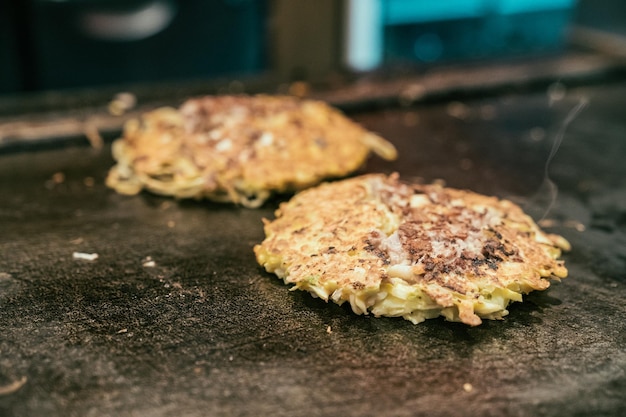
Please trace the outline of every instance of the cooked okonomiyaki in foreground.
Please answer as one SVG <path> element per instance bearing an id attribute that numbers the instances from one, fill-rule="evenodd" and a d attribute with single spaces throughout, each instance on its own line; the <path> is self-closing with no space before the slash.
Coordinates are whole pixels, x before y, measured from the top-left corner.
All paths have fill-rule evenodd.
<path id="1" fill-rule="evenodd" d="M 339 111 L 320 101 L 306 100 L 285 96 L 260 96 L 210 96 L 188 100 L 179 109 L 161 108 L 143 115 L 142 120 L 131 120 L 125 125 L 123 137 L 113 144 L 113 154 L 117 162 L 108 175 L 107 184 L 122 194 L 135 194 L 145 189 L 155 193 L 182 198 L 205 198 L 217 201 L 232 202 L 251 207 L 260 206 L 272 193 L 299 190 L 316 184 L 326 178 L 343 177 L 357 170 L 365 161 L 371 151 L 386 159 L 396 159 L 396 150 L 390 143 L 347 118 Z"/>
<path id="2" fill-rule="evenodd" d="M 399 316 L 416 323 L 442 315 L 449 321 L 459 321 L 473 326 L 482 323 L 481 319 L 499 319 L 508 314 L 507 305 L 512 301 L 522 301 L 522 293 L 549 288 L 550 280 L 567 277 L 567 269 L 559 258 L 562 249 L 569 249 L 569 243 L 560 236 L 544 233 L 520 207 L 509 201 L 436 185 L 403 184 L 396 175 L 371 174 L 323 184 L 296 194 L 290 201 L 281 204 L 273 221 L 265 220 L 265 240 L 254 248 L 258 263 L 297 289 L 309 291 L 315 296 L 341 304 L 348 301 L 354 313 L 378 316 Z"/>

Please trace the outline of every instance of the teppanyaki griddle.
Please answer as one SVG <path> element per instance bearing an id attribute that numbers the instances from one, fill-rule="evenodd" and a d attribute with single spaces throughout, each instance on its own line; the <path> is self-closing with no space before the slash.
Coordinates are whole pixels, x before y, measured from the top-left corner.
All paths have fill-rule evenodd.
<path id="1" fill-rule="evenodd" d="M 261 218 L 272 216 L 280 197 L 258 210 L 194 201 L 176 201 L 148 194 L 131 197 L 119 195 L 102 185 L 112 161 L 109 146 L 100 151 L 78 146 L 1 154 L 0 158 L 0 416 L 327 416 L 622 416 L 626 414 L 626 221 L 626 140 L 626 83 L 567 89 L 565 96 L 537 92 L 409 107 L 397 107 L 351 114 L 358 122 L 390 139 L 399 148 L 399 159 L 391 163 L 372 158 L 362 172 L 399 172 L 403 178 L 442 179 L 449 185 L 516 200 L 554 233 L 563 234 L 574 248 L 564 256 L 571 275 L 566 280 L 511 306 L 509 317 L 473 328 L 435 318 L 417 326 L 403 319 L 363 317 L 287 287 L 256 265 L 251 247 L 263 239 Z M 553 205 L 544 182 L 545 166 L 556 139 L 563 140 L 547 171 L 559 190 Z M 589 103 L 568 126 L 562 123 L 582 99 Z M 99 254 L 94 261 L 73 259 L 74 252 Z"/>

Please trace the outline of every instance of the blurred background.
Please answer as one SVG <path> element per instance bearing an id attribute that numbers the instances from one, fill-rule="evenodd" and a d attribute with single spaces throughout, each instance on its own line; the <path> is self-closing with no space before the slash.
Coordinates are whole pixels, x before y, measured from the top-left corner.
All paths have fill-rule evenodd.
<path id="1" fill-rule="evenodd" d="M 499 60 L 524 59 L 558 55 L 572 48 L 604 47 L 617 53 L 626 34 L 626 2 L 613 0 L 315 0 L 2 0 L 0 8 L 0 94 L 55 90 L 214 78 L 252 77 L 270 74 L 289 81 L 320 79 L 331 75 L 408 69 L 412 71 L 459 63 L 482 63 Z"/>

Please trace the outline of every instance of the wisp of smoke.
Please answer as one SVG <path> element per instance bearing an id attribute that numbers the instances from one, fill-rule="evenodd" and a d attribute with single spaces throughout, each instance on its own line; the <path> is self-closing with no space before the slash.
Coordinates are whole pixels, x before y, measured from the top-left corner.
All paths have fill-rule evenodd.
<path id="1" fill-rule="evenodd" d="M 543 188 L 547 188 L 547 193 L 549 197 L 549 202 L 542 215 L 538 220 L 539 221 L 544 220 L 552 209 L 557 199 L 558 193 L 558 188 L 554 181 L 550 178 L 549 171 L 550 166 L 562 143 L 567 129 L 573 121 L 588 104 L 588 97 L 581 97 L 578 103 L 569 111 L 555 135 L 551 150 L 544 166 L 544 178 L 539 190 L 531 200 L 531 201 L 536 200 L 538 196 L 544 196 Z"/>

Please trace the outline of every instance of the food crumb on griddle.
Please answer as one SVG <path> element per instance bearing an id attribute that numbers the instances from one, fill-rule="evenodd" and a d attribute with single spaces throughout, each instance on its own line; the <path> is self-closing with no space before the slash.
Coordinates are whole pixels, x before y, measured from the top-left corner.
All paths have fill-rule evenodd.
<path id="1" fill-rule="evenodd" d="M 1 386 L 0 387 L 0 396 L 9 395 L 14 393 L 20 390 L 26 383 L 28 379 L 25 375 L 22 378 L 13 382 L 7 385 Z"/>
<path id="2" fill-rule="evenodd" d="M 156 265 L 155 261 L 153 260 L 151 256 L 147 256 L 142 262 L 142 266 L 150 268 L 151 267 L 155 267 Z"/>
<path id="3" fill-rule="evenodd" d="M 100 256 L 96 253 L 89 253 L 77 252 L 73 252 L 73 258 L 79 260 L 91 261 L 95 261 Z"/>

